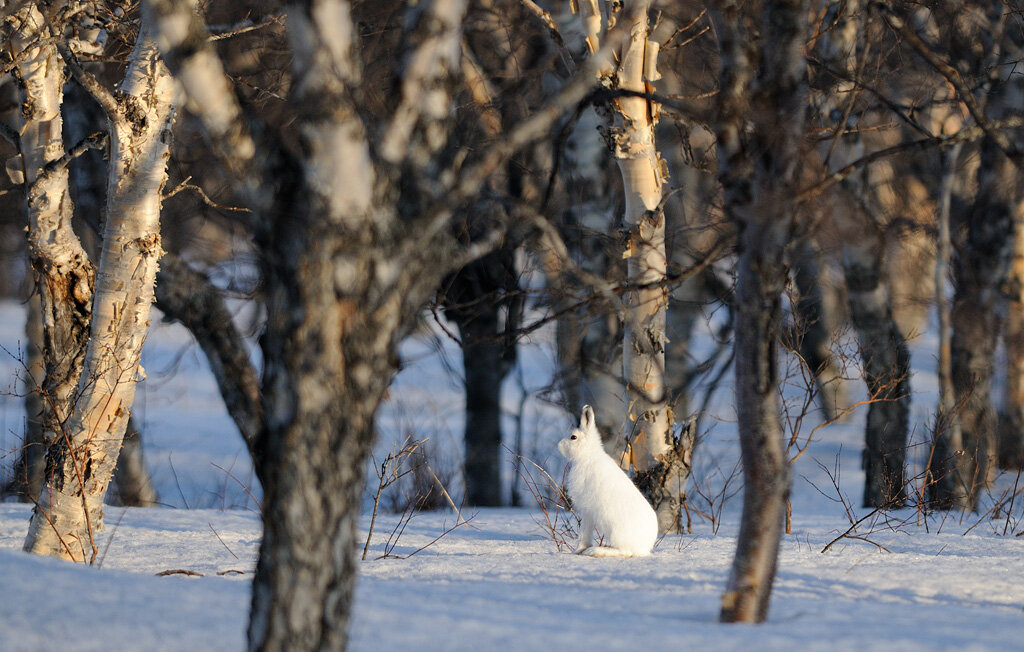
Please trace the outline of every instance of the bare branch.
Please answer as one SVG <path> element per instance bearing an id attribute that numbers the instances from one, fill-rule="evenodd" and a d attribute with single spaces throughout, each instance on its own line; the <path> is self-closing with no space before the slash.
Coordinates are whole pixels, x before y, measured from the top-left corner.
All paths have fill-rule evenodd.
<path id="1" fill-rule="evenodd" d="M 62 40 L 56 40 L 56 48 L 67 65 L 76 81 L 82 86 L 97 103 L 111 120 L 116 120 L 122 113 L 121 104 L 111 91 L 104 86 L 93 74 L 85 70 L 66 42 Z"/>
<path id="2" fill-rule="evenodd" d="M 925 138 L 898 144 L 866 155 L 840 168 L 815 184 L 797 193 L 795 201 L 799 203 L 808 201 L 827 189 L 841 182 L 851 174 L 879 160 L 901 153 L 913 151 L 921 151 L 934 147 L 946 147 L 979 140 L 993 133 L 999 134 L 1005 139 L 1005 134 L 1001 134 L 1001 130 L 1024 128 L 1024 118 L 1017 117 L 999 121 L 989 121 L 986 126 L 967 127 L 949 136 Z"/>
<path id="3" fill-rule="evenodd" d="M 107 142 L 107 133 L 101 131 L 92 134 L 78 143 L 58 159 L 48 162 L 39 175 L 33 183 L 35 185 L 45 181 L 54 173 L 65 168 L 75 159 L 87 152 L 94 149 L 101 149 L 105 147 Z"/>
<path id="4" fill-rule="evenodd" d="M 877 2 L 872 5 L 879 9 L 888 24 L 901 35 L 904 39 L 923 59 L 946 79 L 955 89 L 959 98 L 964 104 L 977 124 L 984 132 L 1015 165 L 1024 168 L 1024 153 L 1010 141 L 1008 137 L 992 125 L 972 92 L 967 86 L 959 72 L 935 53 L 913 30 L 903 19 L 884 3 Z"/>

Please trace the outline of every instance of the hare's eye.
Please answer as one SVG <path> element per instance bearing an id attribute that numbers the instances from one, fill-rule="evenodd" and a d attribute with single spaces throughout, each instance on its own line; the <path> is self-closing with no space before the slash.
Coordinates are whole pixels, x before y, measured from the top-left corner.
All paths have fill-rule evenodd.
<path id="1" fill-rule="evenodd" d="M 571 435 L 570 439 L 572 440 L 576 440 L 578 438 L 577 435 L 573 434 L 575 435 Z"/>

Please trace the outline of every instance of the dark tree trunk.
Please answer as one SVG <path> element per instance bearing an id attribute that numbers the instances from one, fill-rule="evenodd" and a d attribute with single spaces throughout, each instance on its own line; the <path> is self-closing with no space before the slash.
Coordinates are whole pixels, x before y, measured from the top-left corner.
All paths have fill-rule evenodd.
<path id="1" fill-rule="evenodd" d="M 762 622 L 767 616 L 789 492 L 789 468 L 783 447 L 776 356 L 780 325 L 781 297 L 787 281 L 787 250 L 803 229 L 795 201 L 807 103 L 806 41 L 809 4 L 807 0 L 768 0 L 755 12 L 732 0 L 722 0 L 713 15 L 721 44 L 720 89 L 716 130 L 719 172 L 723 186 L 726 214 L 737 227 L 739 248 L 736 294 L 735 359 L 737 420 L 744 473 L 744 501 L 737 547 L 725 593 L 722 597 L 720 618 L 724 622 Z"/>
<path id="2" fill-rule="evenodd" d="M 1021 198 L 1020 173 L 1014 164 L 988 139 L 982 142 L 981 163 L 978 170 L 978 194 L 969 215 L 955 215 L 954 229 L 963 235 L 954 264 L 956 287 L 952 309 L 952 377 L 962 433 L 963 452 L 955 451 L 947 458 L 951 462 L 961 454 L 965 456 L 964 464 L 949 465 L 947 473 L 966 496 L 966 508 L 976 508 L 980 490 L 990 486 L 996 470 L 995 410 L 991 395 L 995 350 L 1002 323 L 1001 313 L 1002 291 L 1008 275 L 1013 241 L 1013 219 Z"/>
<path id="3" fill-rule="evenodd" d="M 2 493 L 17 496 L 19 501 L 30 502 L 38 496 L 43 484 L 45 471 L 45 455 L 49 443 L 45 436 L 43 421 L 46 407 L 42 393 L 36 384 L 44 380 L 45 366 L 42 348 L 43 334 L 42 312 L 39 293 L 33 292 L 27 304 L 26 317 L 26 342 L 23 350 L 26 370 L 24 407 L 25 411 L 25 426 L 22 446 L 12 471 L 12 476 Z"/>
<path id="4" fill-rule="evenodd" d="M 345 257 L 367 275 L 382 243 L 369 241 L 371 233 L 350 232 L 338 224 L 316 218 L 322 211 L 293 196 L 283 198 L 278 226 L 262 244 L 268 325 L 261 341 L 265 363 L 263 391 L 266 422 L 259 444 L 265 454 L 256 467 L 264 490 L 263 509 L 264 534 L 254 581 L 249 639 L 252 650 L 344 650 L 356 576 L 355 554 L 365 461 L 374 440 L 374 415 L 395 370 L 394 334 L 399 322 L 398 305 L 380 306 L 361 283 L 336 287 L 337 257 Z"/>
<path id="5" fill-rule="evenodd" d="M 250 357 L 243 337 L 236 327 L 222 294 L 205 275 L 190 268 L 187 263 L 174 254 L 168 253 L 162 258 L 156 286 L 156 307 L 163 312 L 166 318 L 178 321 L 193 335 L 206 356 L 227 409 L 254 459 L 262 458 L 262 452 L 257 445 L 258 435 L 263 423 L 263 407 L 260 401 L 259 377 Z"/>
<path id="6" fill-rule="evenodd" d="M 1004 392 L 998 419 L 998 461 L 1001 469 L 1017 470 L 1024 468 L 1024 216 L 1019 211 L 1014 217 L 1014 252 L 1008 286 L 1009 296 L 1004 336 L 1006 355 L 1005 374 L 1006 378 Z"/>
<path id="7" fill-rule="evenodd" d="M 114 481 L 116 485 L 118 502 L 124 506 L 152 506 L 158 503 L 158 497 L 145 463 L 142 444 L 142 435 L 136 427 L 133 418 L 129 417 L 124 439 L 114 472 Z"/>
<path id="8" fill-rule="evenodd" d="M 863 502 L 865 507 L 898 507 L 904 505 L 906 480 L 905 465 L 910 403 L 909 354 L 905 340 L 893 316 L 884 279 L 880 247 L 860 249 L 861 256 L 844 256 L 844 270 L 850 301 L 851 318 L 858 337 L 864 376 L 871 402 L 868 409 L 863 464 L 866 475 Z"/>
<path id="9" fill-rule="evenodd" d="M 841 371 L 836 363 L 832 349 L 834 330 L 834 320 L 827 309 L 826 294 L 829 290 L 826 286 L 827 275 L 817 247 L 809 243 L 804 243 L 795 261 L 793 276 L 799 296 L 795 305 L 794 330 L 800 354 L 814 376 L 818 402 L 826 419 L 836 419 L 846 402 L 845 387 Z"/>
<path id="10" fill-rule="evenodd" d="M 464 444 L 465 498 L 468 504 L 480 506 L 502 505 L 501 461 L 503 457 L 500 400 L 502 383 L 511 369 L 515 359 L 514 333 L 518 324 L 519 300 L 512 250 L 503 249 L 475 261 L 458 272 L 446 284 L 444 296 L 445 312 L 458 326 L 462 340 L 465 381 L 465 419 Z M 506 324 L 499 324 L 502 308 L 507 316 Z"/>
<path id="11" fill-rule="evenodd" d="M 779 414 L 777 358 L 777 341 L 781 320 L 781 295 L 786 285 L 787 271 L 782 264 L 782 249 L 766 250 L 760 232 L 748 227 L 741 235 L 741 251 L 738 263 L 736 294 L 736 367 L 737 415 L 741 430 L 741 442 L 744 477 L 743 508 L 736 554 L 727 590 L 722 600 L 722 620 L 728 622 L 759 622 L 766 619 L 775 572 L 789 491 L 789 467 L 782 444 L 783 435 Z"/>

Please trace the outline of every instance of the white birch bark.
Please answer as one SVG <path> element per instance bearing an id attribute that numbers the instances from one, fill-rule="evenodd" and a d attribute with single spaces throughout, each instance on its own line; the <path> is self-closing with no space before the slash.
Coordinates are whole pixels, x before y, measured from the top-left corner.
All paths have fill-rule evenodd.
<path id="1" fill-rule="evenodd" d="M 657 151 L 655 136 L 658 106 L 644 97 L 622 96 L 610 102 L 614 124 L 602 132 L 622 175 L 625 198 L 624 224 L 628 239 L 622 258 L 627 259 L 627 283 L 631 288 L 624 298 L 623 372 L 626 388 L 626 414 L 623 437 L 630 447 L 624 461 L 637 469 L 639 484 L 653 503 L 659 518 L 660 532 L 680 532 L 680 510 L 689 473 L 692 436 L 688 429 L 678 441 L 673 436 L 665 377 L 665 337 L 668 300 L 665 219 L 662 209 L 662 186 L 666 181 L 667 167 Z M 617 53 L 618 67 L 611 74 L 610 87 L 636 93 L 652 91 L 651 83 L 659 78 L 656 67 L 658 44 L 649 39 L 648 1 L 628 2 L 618 19 L 629 34 Z M 604 37 L 600 12 L 595 2 L 584 2 L 580 6 L 588 47 L 595 53 Z"/>
<path id="2" fill-rule="evenodd" d="M 27 551 L 81 561 L 93 561 L 96 554 L 95 533 L 102 528 L 102 505 L 124 435 L 140 369 L 139 358 L 148 326 L 158 260 L 161 253 L 159 229 L 160 191 L 165 179 L 173 116 L 174 82 L 159 59 L 150 31 L 150 21 L 144 16 L 142 28 L 115 106 L 107 105 L 111 142 L 106 223 L 97 279 L 90 338 L 75 407 L 65 430 L 49 451 L 47 481 L 34 512 L 24 546 Z"/>
<path id="3" fill-rule="evenodd" d="M 19 61 L 18 72 L 23 82 L 19 87 L 21 109 L 18 113 L 22 170 L 26 186 L 29 254 L 40 298 L 43 322 L 43 348 L 47 374 L 42 387 L 48 397 L 43 406 L 44 441 L 47 445 L 59 433 L 70 413 L 74 391 L 83 362 L 91 309 L 94 268 L 73 229 L 71 220 L 73 209 L 69 188 L 67 167 L 58 163 L 64 155 L 63 124 L 61 113 L 64 79 L 63 66 L 43 16 L 33 4 L 17 14 L 10 36 L 10 44 Z"/>

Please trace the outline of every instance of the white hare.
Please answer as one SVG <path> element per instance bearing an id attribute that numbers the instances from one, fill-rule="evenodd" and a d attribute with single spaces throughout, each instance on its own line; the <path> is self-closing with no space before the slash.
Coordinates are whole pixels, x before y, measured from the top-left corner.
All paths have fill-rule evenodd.
<path id="1" fill-rule="evenodd" d="M 568 459 L 570 464 L 566 485 L 575 510 L 581 518 L 580 538 L 575 553 L 598 557 L 628 557 L 649 555 L 656 540 L 658 532 L 657 516 L 651 506 L 626 474 L 604 450 L 595 422 L 594 412 L 590 406 L 584 406 L 579 427 L 558 443 L 559 452 Z M 595 527 L 604 535 L 604 546 L 593 546 Z"/>

